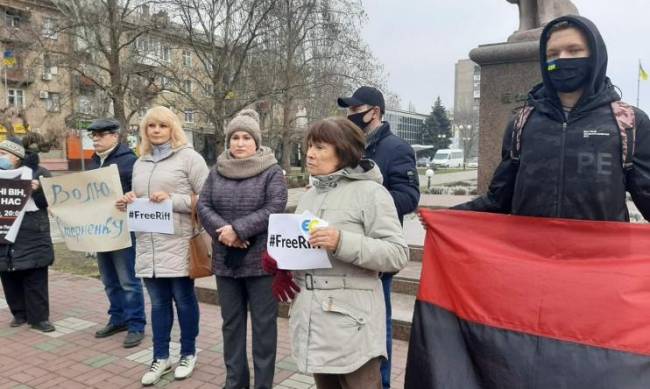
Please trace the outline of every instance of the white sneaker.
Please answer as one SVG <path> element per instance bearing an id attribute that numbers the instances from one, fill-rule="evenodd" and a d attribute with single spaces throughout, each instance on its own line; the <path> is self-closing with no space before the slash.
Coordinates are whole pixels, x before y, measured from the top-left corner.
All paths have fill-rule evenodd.
<path id="1" fill-rule="evenodd" d="M 144 374 L 141 380 L 142 385 L 147 386 L 153 385 L 159 381 L 161 377 L 171 371 L 171 361 L 168 359 L 161 360 L 154 360 L 151 365 L 149 371 Z"/>
<path id="2" fill-rule="evenodd" d="M 177 367 L 174 372 L 175 379 L 180 380 L 190 377 L 193 371 L 196 364 L 197 359 L 197 355 L 188 355 L 186 356 L 182 356 Z"/>

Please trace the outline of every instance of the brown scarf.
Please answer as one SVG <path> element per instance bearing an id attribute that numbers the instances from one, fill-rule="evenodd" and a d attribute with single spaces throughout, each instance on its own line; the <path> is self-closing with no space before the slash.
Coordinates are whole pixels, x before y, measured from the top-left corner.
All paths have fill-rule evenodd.
<path id="1" fill-rule="evenodd" d="M 228 150 L 224 151 L 217 159 L 217 170 L 221 176 L 233 179 L 243 179 L 253 177 L 258 175 L 270 167 L 278 163 L 271 148 L 261 146 L 253 156 L 243 159 L 237 159 L 232 156 Z"/>

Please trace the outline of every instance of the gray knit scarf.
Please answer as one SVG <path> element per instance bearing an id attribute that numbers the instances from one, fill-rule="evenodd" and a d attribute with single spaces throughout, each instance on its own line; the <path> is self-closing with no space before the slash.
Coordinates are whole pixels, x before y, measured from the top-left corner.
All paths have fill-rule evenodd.
<path id="1" fill-rule="evenodd" d="M 220 175 L 232 179 L 243 179 L 253 177 L 258 175 L 273 165 L 278 163 L 271 148 L 261 146 L 253 156 L 243 159 L 237 159 L 232 156 L 228 150 L 224 151 L 217 159 L 217 170 Z"/>

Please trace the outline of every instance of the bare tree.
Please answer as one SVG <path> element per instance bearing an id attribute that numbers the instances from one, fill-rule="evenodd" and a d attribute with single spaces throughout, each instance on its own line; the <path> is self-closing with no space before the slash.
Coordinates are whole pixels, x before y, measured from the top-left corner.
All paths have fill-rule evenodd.
<path id="1" fill-rule="evenodd" d="M 465 161 L 469 158 L 475 156 L 478 150 L 478 140 L 479 136 L 478 121 L 475 115 L 471 111 L 463 112 L 465 111 L 457 112 L 454 117 L 454 126 L 458 132 L 458 138 L 459 146 L 463 149 Z"/>
<path id="2" fill-rule="evenodd" d="M 72 73 L 73 97 L 76 101 L 75 111 L 97 116 L 108 113 L 108 102 L 110 101 L 113 115 L 126 129 L 132 117 L 151 102 L 156 95 L 155 83 L 156 77 L 155 67 L 147 60 L 149 52 L 141 52 L 136 44 L 138 40 L 162 29 L 166 23 L 166 19 L 159 14 L 151 15 L 150 10 L 155 1 L 115 0 L 53 0 L 63 17 L 59 27 L 61 32 L 71 36 L 73 48 L 69 50 L 51 53 L 58 59 L 58 64 Z M 96 109 L 91 109 L 85 105 L 92 105 Z"/>
<path id="3" fill-rule="evenodd" d="M 281 164 L 285 170 L 289 170 L 291 153 L 294 144 L 300 141 L 304 132 L 304 127 L 297 124 L 332 115 L 336 110 L 336 98 L 361 83 L 374 84 L 381 73 L 368 49 L 359 38 L 364 14 L 360 2 L 344 0 L 279 0 L 273 12 L 272 22 L 277 26 L 270 30 L 267 42 L 275 64 L 272 74 L 276 75 L 272 99 L 281 106 L 281 121 L 274 135 L 279 139 L 278 147 L 281 151 Z"/>
<path id="4" fill-rule="evenodd" d="M 167 2 L 172 19 L 178 22 L 178 34 L 183 40 L 179 43 L 185 50 L 183 62 L 166 64 L 165 73 L 173 82 L 166 88 L 175 93 L 176 98 L 168 98 L 169 103 L 183 109 L 189 107 L 203 117 L 216 135 L 217 151 L 223 150 L 223 130 L 225 122 L 243 108 L 252 104 L 264 97 L 268 92 L 251 81 L 255 58 L 262 38 L 268 31 L 270 14 L 277 0 L 171 0 Z"/>

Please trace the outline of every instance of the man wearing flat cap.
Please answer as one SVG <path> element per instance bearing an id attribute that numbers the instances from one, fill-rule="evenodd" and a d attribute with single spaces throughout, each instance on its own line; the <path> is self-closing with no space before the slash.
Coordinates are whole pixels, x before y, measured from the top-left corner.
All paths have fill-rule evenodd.
<path id="1" fill-rule="evenodd" d="M 141 280 L 135 277 L 135 243 L 131 247 L 114 251 L 97 253 L 99 271 L 110 304 L 108 312 L 109 320 L 106 326 L 95 333 L 96 338 L 104 338 L 123 331 L 129 331 L 123 343 L 124 348 L 134 347 L 140 344 L 144 336 L 145 319 L 143 294 Z M 137 158 L 131 149 L 119 142 L 120 123 L 112 118 L 94 120 L 88 128 L 89 136 L 92 140 L 95 152 L 92 157 L 91 169 L 117 164 L 123 193 L 131 192 L 131 186 L 133 166 Z"/>

